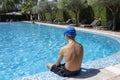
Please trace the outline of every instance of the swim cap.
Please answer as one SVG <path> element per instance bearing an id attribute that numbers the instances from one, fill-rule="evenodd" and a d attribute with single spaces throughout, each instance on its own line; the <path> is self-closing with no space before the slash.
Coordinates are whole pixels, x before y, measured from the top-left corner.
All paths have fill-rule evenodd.
<path id="1" fill-rule="evenodd" d="M 68 26 L 68 27 L 64 29 L 64 35 L 65 35 L 69 37 L 75 37 L 76 35 L 76 31 L 74 27 L 72 26 Z"/>

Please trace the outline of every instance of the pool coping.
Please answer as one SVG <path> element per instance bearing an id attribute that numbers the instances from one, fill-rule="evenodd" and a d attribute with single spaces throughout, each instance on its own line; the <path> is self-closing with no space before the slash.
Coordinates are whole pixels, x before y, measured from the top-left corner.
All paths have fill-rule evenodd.
<path id="1" fill-rule="evenodd" d="M 114 37 L 118 37 L 120 39 L 120 37 L 119 34 L 117 35 L 115 34 L 116 32 L 111 32 L 111 31 L 95 30 L 96 29 L 80 28 L 80 27 L 75 27 L 77 30 L 80 30 L 80 31 L 92 32 L 93 33 L 101 34 L 104 35 L 105 34 L 105 35 L 110 35 Z M 103 61 L 105 61 L 112 58 L 113 59 L 114 58 L 113 63 L 114 61 L 118 61 L 119 57 L 118 55 L 120 55 L 120 52 L 117 53 L 116 54 L 112 55 L 107 58 L 104 59 Z M 42 24 L 42 25 L 49 25 L 49 26 L 59 27 L 59 28 L 64 28 L 69 25 L 56 25 L 56 24 L 49 24 L 48 23 L 46 24 L 46 23 L 39 23 L 39 22 L 34 22 L 38 24 Z M 110 70 L 111 68 L 109 68 L 111 66 L 118 64 L 120 63 L 120 59 L 119 62 L 115 64 L 111 64 L 108 67 L 104 67 L 102 69 L 99 70 L 104 70 L 105 69 L 105 70 L 109 70 L 110 72 L 114 73 L 114 69 L 113 72 Z M 96 64 L 102 63 L 100 62 L 101 60 L 99 60 L 99 62 L 97 60 L 96 61 L 91 61 L 94 62 Z M 68 80 L 70 79 L 70 80 L 78 80 L 76 78 L 70 78 Z M 87 67 L 88 65 L 90 66 L 89 64 L 92 62 L 89 62 L 86 64 Z M 107 79 L 103 79 L 106 80 L 114 76 L 110 76 Z M 90 80 L 96 80 L 96 79 L 90 79 Z M 79 79 L 79 80 L 83 80 L 83 79 Z M 109 63 L 111 63 L 112 60 Z M 117 57 L 116 59 L 115 57 Z M 87 80 L 89 80 L 88 78 Z M 91 68 L 91 67 L 88 67 Z M 33 79 L 30 79 L 33 80 Z M 26 21 L 25 21 L 26 22 Z M 28 21 L 27 22 L 28 22 Z M 31 23 L 31 22 L 30 22 Z M 101 32 L 102 31 L 102 32 Z M 83 64 L 84 65 L 84 64 Z M 84 67 L 84 66 L 83 66 Z M 120 74 L 120 73 L 119 73 Z M 117 74 L 118 75 L 118 74 Z M 114 75 L 115 76 L 115 75 Z M 26 79 L 25 79 L 26 80 Z M 40 79 L 41 80 L 41 79 Z"/>
<path id="2" fill-rule="evenodd" d="M 120 32 L 116 32 L 108 30 L 102 30 L 90 28 L 87 28 L 75 27 L 75 29 L 82 31 L 94 32 L 93 33 L 95 32 L 101 34 L 111 35 L 117 37 L 119 37 L 120 38 L 119 34 L 120 36 Z M 69 25 L 62 25 L 54 24 L 46 23 L 36 22 L 34 23 L 39 24 L 51 26 L 62 28 L 68 27 L 67 26 Z M 32 23 L 31 21 L 23 21 L 25 22 Z M 116 33 L 117 33 L 117 34 L 116 35 Z"/>

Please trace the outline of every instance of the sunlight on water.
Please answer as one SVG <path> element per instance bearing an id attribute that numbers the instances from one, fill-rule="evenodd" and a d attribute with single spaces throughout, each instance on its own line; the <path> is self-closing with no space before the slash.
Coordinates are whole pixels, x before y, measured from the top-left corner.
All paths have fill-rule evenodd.
<path id="1" fill-rule="evenodd" d="M 48 70 L 45 65 L 49 62 L 55 63 L 59 52 L 60 47 L 64 46 L 67 43 L 64 37 L 62 28 L 56 28 L 48 26 L 43 25 L 33 24 L 22 22 L 15 22 L 11 23 L 0 23 L 0 80 L 7 80 L 21 76 L 33 74 L 41 72 L 49 71 Z M 78 36 L 77 34 L 76 40 L 82 44 L 84 48 L 84 56 L 83 63 L 84 63 L 102 58 L 113 54 L 114 53 L 118 52 L 120 49 L 120 45 L 118 45 L 119 43 L 113 39 L 109 37 L 98 35 L 90 33 L 77 31 Z M 5 77 L 3 76 L 6 75 Z"/>

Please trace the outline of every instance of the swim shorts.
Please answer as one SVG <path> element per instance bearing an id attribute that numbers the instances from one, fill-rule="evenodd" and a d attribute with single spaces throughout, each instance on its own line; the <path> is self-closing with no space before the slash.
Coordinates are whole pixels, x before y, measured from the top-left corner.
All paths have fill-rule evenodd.
<path id="1" fill-rule="evenodd" d="M 76 71 L 70 71 L 65 68 L 65 64 L 60 64 L 59 66 L 53 65 L 51 69 L 52 73 L 53 71 L 54 73 L 59 75 L 60 76 L 67 77 L 71 77 L 79 74 L 80 72 L 80 70 Z"/>

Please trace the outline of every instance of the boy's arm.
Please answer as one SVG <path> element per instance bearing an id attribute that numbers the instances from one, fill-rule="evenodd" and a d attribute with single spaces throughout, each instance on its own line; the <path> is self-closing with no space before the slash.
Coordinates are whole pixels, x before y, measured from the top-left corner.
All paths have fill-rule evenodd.
<path id="1" fill-rule="evenodd" d="M 61 61 L 62 61 L 63 55 L 63 49 L 61 47 L 60 51 L 56 64 L 56 66 L 59 66 Z"/>

